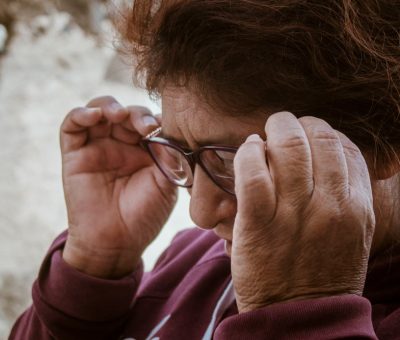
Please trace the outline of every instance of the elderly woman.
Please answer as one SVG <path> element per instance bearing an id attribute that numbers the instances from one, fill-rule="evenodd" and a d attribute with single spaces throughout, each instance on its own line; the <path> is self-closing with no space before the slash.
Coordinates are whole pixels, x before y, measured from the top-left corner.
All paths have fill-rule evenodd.
<path id="1" fill-rule="evenodd" d="M 136 62 L 137 77 L 145 81 L 148 90 L 162 97 L 162 120 L 141 106 L 123 107 L 111 97 L 94 98 L 86 107 L 74 109 L 67 115 L 60 129 L 64 188 L 69 221 L 68 231 L 57 238 L 51 247 L 33 287 L 33 306 L 22 315 L 12 330 L 11 339 L 332 339 L 342 338 L 400 339 L 400 196 L 400 46 L 400 5 L 392 0 L 273 1 L 257 0 L 136 0 L 123 21 L 125 46 Z M 143 274 L 141 255 L 164 225 L 176 201 L 176 185 L 187 187 L 191 195 L 190 214 L 199 227 L 179 233 L 150 273 Z"/>

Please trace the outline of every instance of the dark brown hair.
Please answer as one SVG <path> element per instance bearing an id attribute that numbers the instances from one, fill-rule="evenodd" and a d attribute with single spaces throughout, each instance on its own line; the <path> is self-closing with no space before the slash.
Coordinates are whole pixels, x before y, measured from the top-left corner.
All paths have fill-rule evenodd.
<path id="1" fill-rule="evenodd" d="M 136 79 L 145 79 L 144 85 L 153 94 L 159 93 L 166 81 L 182 86 L 190 86 L 206 99 L 208 103 L 231 114 L 246 114 L 262 110 L 269 112 L 288 110 L 297 116 L 310 115 L 322 118 L 349 137 L 363 150 L 373 150 L 379 163 L 393 157 L 395 148 L 400 145 L 400 1 L 396 0 L 170 0 L 136 0 L 120 24 L 125 50 L 136 61 Z"/>

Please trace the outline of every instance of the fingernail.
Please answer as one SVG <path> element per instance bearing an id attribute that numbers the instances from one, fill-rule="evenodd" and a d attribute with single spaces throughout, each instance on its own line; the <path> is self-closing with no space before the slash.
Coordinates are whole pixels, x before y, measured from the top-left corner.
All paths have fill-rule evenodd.
<path id="1" fill-rule="evenodd" d="M 119 112 L 119 111 L 124 107 L 117 103 L 113 103 L 111 104 L 110 105 L 110 111 L 115 114 Z"/>
<path id="2" fill-rule="evenodd" d="M 249 136 L 248 136 L 246 140 L 246 142 L 257 142 L 262 141 L 261 137 L 257 134 L 253 134 Z"/>
<path id="3" fill-rule="evenodd" d="M 99 108 L 86 108 L 86 112 L 89 114 L 93 114 L 100 113 L 103 111 Z"/>
<path id="4" fill-rule="evenodd" d="M 146 115 L 142 117 L 142 120 L 145 126 L 148 127 L 153 126 L 151 127 L 158 126 L 159 126 L 159 124 L 157 120 L 152 116 L 148 115 Z"/>

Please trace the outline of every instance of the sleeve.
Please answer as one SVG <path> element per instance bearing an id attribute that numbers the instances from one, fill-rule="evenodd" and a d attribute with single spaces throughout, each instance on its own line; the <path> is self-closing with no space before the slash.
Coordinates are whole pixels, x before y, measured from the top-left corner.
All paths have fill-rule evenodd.
<path id="1" fill-rule="evenodd" d="M 377 339 L 372 322 L 370 301 L 357 295 L 344 295 L 279 303 L 256 310 L 235 315 L 224 319 L 215 330 L 214 340 L 230 340 L 239 339 L 243 340 L 272 339 L 294 339 L 298 340 L 321 339 Z"/>
<path id="2" fill-rule="evenodd" d="M 32 292 L 33 304 L 17 321 L 11 331 L 9 340 L 39 339 L 43 340 L 52 339 L 73 339 L 78 340 L 83 339 L 87 340 L 94 339 L 118 339 L 127 316 L 133 304 L 135 295 L 143 274 L 143 262 L 132 274 L 119 280 L 106 280 L 89 276 L 76 270 L 65 262 L 62 257 L 62 251 L 68 234 L 64 232 L 53 244 L 45 258 L 40 270 L 39 275 L 33 286 Z"/>

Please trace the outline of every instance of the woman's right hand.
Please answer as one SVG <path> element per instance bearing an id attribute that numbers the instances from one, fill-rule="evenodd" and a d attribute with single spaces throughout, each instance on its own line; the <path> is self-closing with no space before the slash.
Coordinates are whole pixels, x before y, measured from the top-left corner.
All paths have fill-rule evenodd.
<path id="1" fill-rule="evenodd" d="M 62 124 L 60 134 L 62 157 L 62 172 L 64 191 L 68 215 L 69 232 L 63 255 L 65 261 L 77 269 L 90 275 L 105 278 L 114 278 L 121 277 L 131 272 L 137 265 L 144 250 L 158 234 L 172 211 L 177 198 L 177 189 L 166 180 L 148 154 L 139 145 L 140 139 L 159 126 L 160 122 L 154 118 L 149 110 L 141 106 L 122 107 L 113 97 L 100 97 L 93 100 L 84 108 L 76 108 L 69 113 Z"/>

